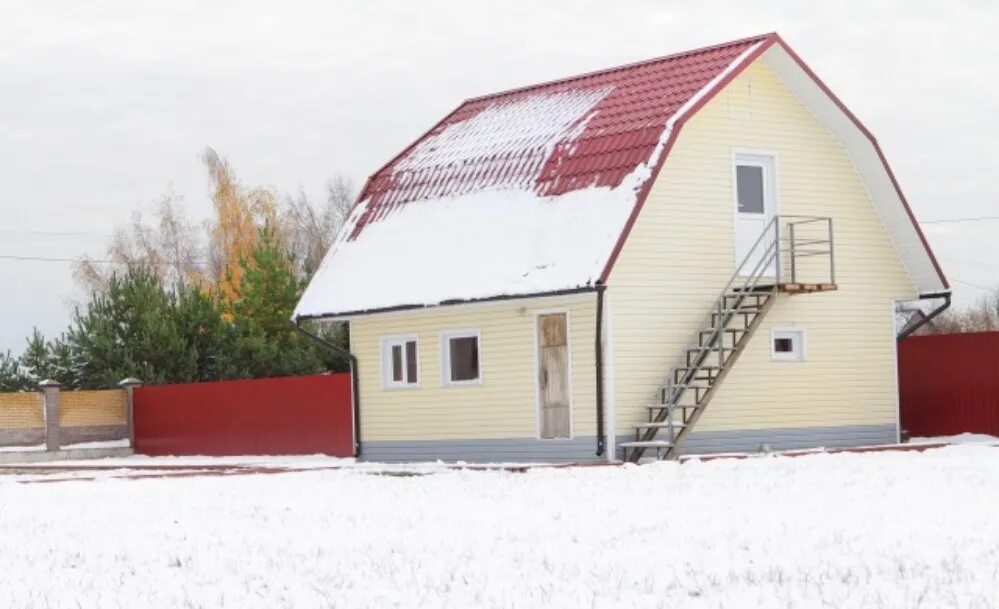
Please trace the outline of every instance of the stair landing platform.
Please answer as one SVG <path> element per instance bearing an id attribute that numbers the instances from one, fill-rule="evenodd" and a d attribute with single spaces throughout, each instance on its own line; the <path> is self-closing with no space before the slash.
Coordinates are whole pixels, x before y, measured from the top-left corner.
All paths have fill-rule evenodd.
<path id="1" fill-rule="evenodd" d="M 785 293 L 794 294 L 834 291 L 838 289 L 838 285 L 834 283 L 803 283 L 796 282 L 792 283 L 779 283 L 776 291 Z"/>

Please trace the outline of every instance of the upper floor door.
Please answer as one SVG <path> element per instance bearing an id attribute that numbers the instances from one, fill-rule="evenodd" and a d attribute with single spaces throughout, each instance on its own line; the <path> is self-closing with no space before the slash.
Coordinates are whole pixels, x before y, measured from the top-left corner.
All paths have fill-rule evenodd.
<path id="1" fill-rule="evenodd" d="M 740 275 L 749 276 L 760 266 L 773 237 L 769 234 L 760 241 L 760 236 L 777 213 L 776 159 L 773 154 L 736 152 L 733 157 L 733 175 L 735 211 L 734 215 L 735 265 L 738 268 L 752 251 L 752 256 L 742 268 Z M 776 262 L 771 260 L 762 271 L 763 276 L 776 277 Z"/>

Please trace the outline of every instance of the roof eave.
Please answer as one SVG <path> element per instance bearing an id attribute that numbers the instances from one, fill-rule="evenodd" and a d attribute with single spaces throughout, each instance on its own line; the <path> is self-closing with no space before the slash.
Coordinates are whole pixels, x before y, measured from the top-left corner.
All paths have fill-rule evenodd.
<path id="1" fill-rule="evenodd" d="M 520 294 L 505 294 L 483 297 L 460 299 L 451 299 L 429 304 L 407 304 L 336 312 L 309 314 L 299 314 L 292 317 L 296 321 L 335 321 L 377 314 L 433 309 L 470 304 L 563 296 L 597 291 L 601 285 L 598 283 L 572 288 Z"/>

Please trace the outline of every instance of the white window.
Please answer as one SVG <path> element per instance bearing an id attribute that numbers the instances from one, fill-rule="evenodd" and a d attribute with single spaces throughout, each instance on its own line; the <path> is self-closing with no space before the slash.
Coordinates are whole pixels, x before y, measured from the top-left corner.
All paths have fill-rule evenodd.
<path id="1" fill-rule="evenodd" d="M 442 380 L 445 385 L 477 384 L 481 382 L 480 353 L 480 338 L 479 331 L 450 331 L 442 334 Z"/>
<path id="2" fill-rule="evenodd" d="M 395 336 L 382 338 L 382 380 L 384 388 L 414 388 L 419 386 L 418 340 L 416 336 Z"/>
<path id="3" fill-rule="evenodd" d="M 805 361 L 805 336 L 804 329 L 800 328 L 774 328 L 772 331 L 772 357 L 773 361 Z"/>

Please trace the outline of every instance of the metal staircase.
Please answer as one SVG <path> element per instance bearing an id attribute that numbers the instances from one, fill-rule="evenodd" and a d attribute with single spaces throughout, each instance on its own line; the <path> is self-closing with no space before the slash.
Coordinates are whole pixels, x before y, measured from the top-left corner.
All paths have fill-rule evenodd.
<path id="1" fill-rule="evenodd" d="M 648 405 L 649 421 L 635 426 L 635 440 L 620 443 L 625 460 L 638 463 L 647 450 L 655 450 L 657 460 L 678 457 L 681 446 L 781 292 L 796 294 L 836 290 L 832 224 L 832 218 L 787 215 L 774 217 L 767 225 L 724 287 L 693 339 L 682 351 L 680 359 L 667 376 L 666 382 L 657 390 L 654 403 Z M 800 283 L 801 273 L 814 274 L 818 269 L 827 281 L 819 283 Z M 803 259 L 815 256 L 828 257 L 828 264 L 810 264 Z"/>

